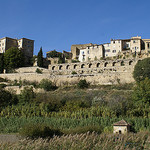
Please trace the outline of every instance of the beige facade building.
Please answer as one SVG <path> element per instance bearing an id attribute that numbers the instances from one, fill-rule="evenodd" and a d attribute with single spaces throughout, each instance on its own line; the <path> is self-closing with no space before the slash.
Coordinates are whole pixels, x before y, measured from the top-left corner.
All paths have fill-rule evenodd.
<path id="1" fill-rule="evenodd" d="M 73 55 L 72 59 L 76 58 L 81 62 L 86 62 L 90 60 L 96 60 L 93 58 L 101 59 L 101 57 L 105 57 L 105 58 L 109 57 L 113 57 L 118 56 L 121 51 L 121 53 L 130 52 L 136 55 L 137 54 L 141 52 L 147 53 L 150 52 L 150 39 L 142 39 L 141 36 L 137 36 L 135 37 L 131 37 L 131 39 L 111 39 L 110 43 L 107 43 L 99 45 L 92 44 L 90 45 L 86 44 L 80 45 L 78 47 L 74 45 L 72 45 L 72 49 Z"/>
<path id="2" fill-rule="evenodd" d="M 94 44 L 90 43 L 88 44 L 80 44 L 72 45 L 71 47 L 72 59 L 77 59 L 78 60 L 79 59 L 80 49 L 84 49 L 88 46 L 92 46 Z"/>
<path id="3" fill-rule="evenodd" d="M 122 120 L 113 124 L 113 132 L 116 134 L 125 134 L 129 132 L 130 130 L 130 125 L 124 120 Z"/>
<path id="4" fill-rule="evenodd" d="M 102 56 L 103 58 L 103 52 L 104 48 L 103 50 L 103 45 L 91 45 L 93 46 L 88 46 L 84 49 L 81 49 L 79 55 L 79 61 L 81 62 L 94 61 L 95 59 L 95 61 L 101 58 Z"/>
<path id="5" fill-rule="evenodd" d="M 5 53 L 8 49 L 12 47 L 16 47 L 22 50 L 23 53 L 26 59 L 25 58 L 27 64 L 29 60 L 29 59 L 33 57 L 34 44 L 34 40 L 26 39 L 27 38 L 15 39 L 7 37 L 3 37 L 5 38 L 0 39 L 0 53 Z"/>

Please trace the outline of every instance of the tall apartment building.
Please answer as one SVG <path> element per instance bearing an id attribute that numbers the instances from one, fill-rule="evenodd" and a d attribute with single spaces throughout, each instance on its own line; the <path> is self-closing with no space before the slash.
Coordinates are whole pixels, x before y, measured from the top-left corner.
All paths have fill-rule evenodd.
<path id="1" fill-rule="evenodd" d="M 32 59 L 33 55 L 34 45 L 34 40 L 26 39 L 28 38 L 15 39 L 7 37 L 3 37 L 5 38 L 0 39 L 0 53 L 5 53 L 8 49 L 12 47 L 16 47 L 20 49 L 21 49 L 22 53 L 23 52 L 25 59 L 26 63 L 29 63 L 31 57 Z"/>
<path id="2" fill-rule="evenodd" d="M 131 39 L 111 39 L 110 43 L 100 44 L 102 45 L 96 45 L 86 46 L 86 43 L 85 46 L 87 47 L 83 48 L 80 48 L 78 53 L 79 53 L 78 59 L 80 62 L 84 62 L 90 60 L 92 61 L 96 59 L 94 58 L 100 59 L 102 57 L 112 57 L 117 56 L 119 52 L 123 52 L 130 51 L 132 53 L 138 53 L 142 51 L 146 52 L 144 53 L 150 52 L 150 39 L 142 39 L 141 36 L 137 36 L 135 37 L 131 37 Z"/>

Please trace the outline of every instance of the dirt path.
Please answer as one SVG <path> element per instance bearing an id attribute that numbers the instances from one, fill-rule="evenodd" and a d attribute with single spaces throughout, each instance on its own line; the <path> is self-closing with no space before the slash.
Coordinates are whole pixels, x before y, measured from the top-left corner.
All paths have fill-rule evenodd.
<path id="1" fill-rule="evenodd" d="M 0 134 L 0 143 L 9 143 L 7 142 L 12 143 L 14 143 L 18 141 L 19 139 L 19 137 L 17 135 L 13 134 Z"/>

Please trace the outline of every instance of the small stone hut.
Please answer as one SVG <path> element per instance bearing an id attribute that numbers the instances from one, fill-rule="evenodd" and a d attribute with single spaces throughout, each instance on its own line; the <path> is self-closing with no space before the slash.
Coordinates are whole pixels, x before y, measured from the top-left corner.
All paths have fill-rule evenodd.
<path id="1" fill-rule="evenodd" d="M 130 130 L 130 124 L 129 124 L 124 120 L 122 120 L 113 124 L 113 133 L 114 133 L 117 134 L 115 133 L 121 134 L 125 134 L 129 132 Z"/>

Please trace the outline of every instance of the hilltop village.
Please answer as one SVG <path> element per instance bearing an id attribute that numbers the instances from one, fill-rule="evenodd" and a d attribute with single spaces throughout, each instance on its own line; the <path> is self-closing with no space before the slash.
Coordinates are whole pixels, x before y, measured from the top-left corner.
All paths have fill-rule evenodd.
<path id="1" fill-rule="evenodd" d="M 0 39 L 0 72 L 0 124 L 0 133 L 5 135 L 11 133 L 11 139 L 7 142 L 14 140 L 14 144 L 19 148 L 23 145 L 29 145 L 31 149 L 35 149 L 35 144 L 38 148 L 41 142 L 44 148 L 57 149 L 65 148 L 70 150 L 70 147 L 74 149 L 111 149 L 118 149 L 118 147 L 124 149 L 132 147 L 140 149 L 149 149 L 150 126 L 150 81 L 149 72 L 150 58 L 150 39 L 143 39 L 139 36 L 129 39 L 111 39 L 110 43 L 102 44 L 86 44 L 72 45 L 70 53 L 66 51 L 58 52 L 56 50 L 48 51 L 45 59 L 41 48 L 37 56 L 33 56 L 34 46 L 34 41 L 26 38 L 18 39 L 12 39 L 7 37 Z M 9 145 L 4 143 L 1 147 L 9 149 Z M 2 134 L 0 138 L 4 136 Z"/>
<path id="2" fill-rule="evenodd" d="M 149 57 L 150 47 L 150 39 L 142 39 L 140 35 L 135 37 L 131 37 L 131 39 L 111 39 L 110 43 L 98 44 L 91 44 L 93 43 L 85 44 L 79 44 L 71 46 L 71 52 L 64 51 L 62 52 L 57 52 L 56 50 L 48 51 L 46 54 L 46 58 L 43 58 L 43 68 L 40 68 L 42 74 L 37 74 L 36 70 L 38 66 L 37 64 L 37 60 L 36 56 L 33 56 L 34 46 L 34 41 L 26 38 L 18 39 L 13 39 L 7 37 L 0 39 L 0 53 L 5 53 L 8 49 L 12 47 L 16 47 L 23 52 L 25 57 L 26 67 L 16 69 L 15 73 L 7 74 L 1 74 L 0 77 L 6 77 L 13 80 L 17 80 L 21 79 L 41 81 L 44 78 L 52 79 L 50 80 L 57 82 L 57 84 L 61 85 L 66 83 L 69 84 L 76 82 L 80 78 L 84 78 L 92 84 L 111 84 L 120 82 L 123 83 L 129 83 L 134 82 L 132 75 L 133 70 L 135 65 L 139 59 L 143 59 Z M 29 63 L 32 58 L 35 58 L 31 66 Z"/>

